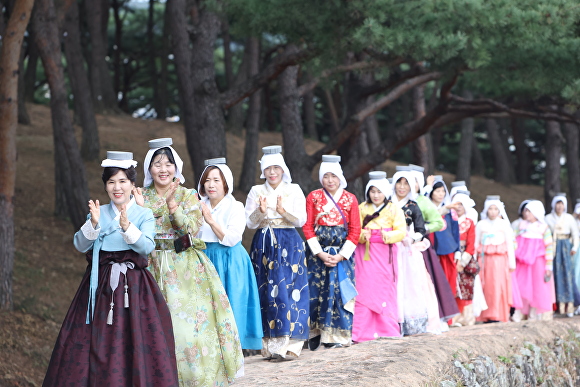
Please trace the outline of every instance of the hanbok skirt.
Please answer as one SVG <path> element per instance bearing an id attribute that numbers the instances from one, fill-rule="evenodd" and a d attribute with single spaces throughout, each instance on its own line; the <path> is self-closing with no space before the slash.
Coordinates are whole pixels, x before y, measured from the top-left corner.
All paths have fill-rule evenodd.
<path id="1" fill-rule="evenodd" d="M 427 332 L 437 334 L 441 333 L 438 301 L 433 283 L 425 265 L 422 252 L 426 250 L 429 246 L 428 240 L 424 239 L 423 241 L 414 243 L 410 246 L 406 246 L 402 243 L 398 243 L 398 264 L 399 262 L 398 289 L 399 321 L 401 324 L 401 335 L 413 335 Z"/>
<path id="2" fill-rule="evenodd" d="M 566 303 L 574 301 L 574 291 L 573 270 L 571 256 L 571 242 L 567 239 L 560 239 L 556 241 L 556 246 L 555 255 L 553 263 L 553 270 L 556 293 L 556 301 L 559 303 Z"/>
<path id="3" fill-rule="evenodd" d="M 509 268 L 508 256 L 506 243 L 499 245 L 485 245 L 484 253 L 483 257 L 478 253 L 478 260 L 481 270 L 479 274 L 482 282 L 483 291 L 488 308 L 481 313 L 477 320 L 480 321 L 497 321 L 508 322 L 510 316 L 509 309 L 513 301 L 511 280 L 512 278 Z"/>
<path id="4" fill-rule="evenodd" d="M 74 386 L 142 386 L 178 386 L 178 380 L 176 362 L 174 354 L 174 339 L 170 313 L 161 293 L 151 274 L 146 269 L 147 259 L 130 250 L 114 252 L 101 251 L 99 255 L 99 270 L 94 317 L 90 324 L 86 324 L 87 309 L 89 294 L 92 251 L 86 253 L 89 265 L 65 318 L 54 348 L 43 385 L 47 387 Z M 126 275 L 120 274 L 118 289 L 113 292 L 110 286 L 110 280 L 113 263 L 134 263 L 134 269 L 127 269 Z M 111 325 L 106 324 L 113 302 Z M 128 303 L 125 302 L 125 284 L 127 285 Z"/>
<path id="5" fill-rule="evenodd" d="M 517 241 L 516 257 L 517 261 L 516 271 L 516 275 L 523 305 L 521 310 L 524 315 L 529 315 L 530 308 L 535 308 L 538 314 L 553 311 L 553 304 L 555 301 L 555 291 L 554 278 L 552 275 L 549 281 L 545 283 L 544 278 L 546 261 L 545 256 L 545 247 L 543 239 L 535 239 L 518 236 Z"/>
<path id="6" fill-rule="evenodd" d="M 580 249 L 578 249 L 578 250 L 573 258 L 573 276 L 574 296 L 574 300 L 575 306 L 579 306 L 580 304 Z"/>
<path id="7" fill-rule="evenodd" d="M 227 386 L 233 382 L 235 377 L 242 376 L 244 360 L 234 314 L 227 295 L 215 267 L 204 253 L 205 243 L 199 239 L 193 238 L 194 246 L 178 254 L 173 250 L 154 250 L 150 255 L 149 269 L 157 281 L 170 309 L 175 335 L 175 355 L 177 360 L 180 386 Z M 158 248 L 167 246 L 166 240 L 156 240 Z"/>
<path id="8" fill-rule="evenodd" d="M 309 333 L 308 319 L 309 315 L 309 287 L 307 273 L 304 243 L 295 228 L 266 228 L 258 229 L 254 236 L 251 247 L 251 257 L 257 281 L 261 312 L 263 336 L 262 353 L 265 357 L 273 354 L 299 356 L 302 348 L 303 342 L 308 339 Z"/>
<path id="9" fill-rule="evenodd" d="M 242 348 L 247 349 L 259 350 L 262 346 L 262 328 L 260 304 L 256 279 L 250 258 L 247 252 L 240 242 L 232 247 L 222 245 L 217 242 L 206 243 L 205 253 L 212 262 L 218 273 L 229 299 L 235 317 Z"/>
<path id="10" fill-rule="evenodd" d="M 460 313 L 456 302 L 454 293 L 450 287 L 449 282 L 441 265 L 439 258 L 432 247 L 430 247 L 422 252 L 425 265 L 434 285 L 439 307 L 439 316 L 443 319 L 449 319 Z"/>
<path id="11" fill-rule="evenodd" d="M 356 342 L 368 341 L 381 337 L 397 337 L 401 335 L 398 322 L 397 291 L 398 268 L 397 263 L 397 246 L 393 244 L 386 245 L 383 241 L 380 229 L 371 230 L 371 238 L 369 242 L 369 260 L 365 260 L 366 244 L 358 244 L 354 254 L 356 269 L 355 275 L 358 294 L 356 298 L 352 332 L 352 340 Z"/>
<path id="12" fill-rule="evenodd" d="M 351 344 L 354 305 L 351 305 L 351 300 L 343 299 L 346 294 L 341 288 L 341 280 L 339 276 L 339 270 L 345 277 L 345 281 L 354 284 L 355 279 L 353 258 L 340 261 L 335 267 L 327 267 L 318 257 L 313 255 L 309 247 L 307 245 L 308 273 L 308 281 L 310 289 L 310 319 L 311 337 L 321 335 L 321 343 L 337 343 L 348 346 Z M 323 251 L 333 255 L 338 253 L 346 240 L 347 233 L 346 229 L 342 226 L 319 226 L 316 234 Z"/>

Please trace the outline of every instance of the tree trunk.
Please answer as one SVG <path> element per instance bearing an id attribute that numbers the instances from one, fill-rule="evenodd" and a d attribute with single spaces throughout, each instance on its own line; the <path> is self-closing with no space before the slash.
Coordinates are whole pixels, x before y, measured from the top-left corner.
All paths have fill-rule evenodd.
<path id="1" fill-rule="evenodd" d="M 29 125 L 31 122 L 27 109 L 25 102 L 24 93 L 25 95 L 24 71 L 19 70 L 18 83 L 18 123 L 26 125 Z M 19 69 L 24 69 L 24 53 L 22 49 L 21 56 L 19 67 Z"/>
<path id="2" fill-rule="evenodd" d="M 472 175 L 483 176 L 485 175 L 485 165 L 483 157 L 475 136 L 472 136 L 472 157 L 471 161 L 472 167 Z"/>
<path id="3" fill-rule="evenodd" d="M 514 162 L 510 148 L 509 140 L 510 134 L 511 124 L 511 120 L 505 119 L 499 119 L 500 135 L 502 148 L 506 155 L 508 162 L 506 166 L 507 172 L 509 174 L 509 178 L 511 182 L 516 182 L 516 175 L 514 166 Z M 513 134 L 512 136 L 511 136 L 513 141 Z"/>
<path id="4" fill-rule="evenodd" d="M 276 130 L 276 124 L 274 116 L 274 112 L 272 100 L 272 93 L 271 88 L 269 83 L 264 88 L 264 97 L 266 110 L 265 115 L 266 113 L 266 119 L 268 131 L 272 132 Z"/>
<path id="5" fill-rule="evenodd" d="M 470 183 L 471 170 L 472 150 L 473 149 L 472 145 L 474 141 L 473 135 L 474 135 L 474 118 L 466 118 L 461 123 L 461 137 L 459 147 L 457 167 L 456 178 L 457 181 L 465 181 L 468 187 Z M 468 91 L 464 91 L 463 97 L 469 100 L 473 99 L 472 93 Z"/>
<path id="6" fill-rule="evenodd" d="M 238 136 L 241 136 L 244 125 L 245 114 L 244 107 L 244 101 L 241 101 L 228 109 L 227 122 L 227 130 L 232 133 Z M 248 79 L 250 57 L 248 48 L 249 42 L 249 38 L 245 43 L 244 55 L 235 78 L 232 76 L 232 88 L 240 85 Z"/>
<path id="7" fill-rule="evenodd" d="M 110 2 L 113 13 L 115 28 L 114 43 L 115 47 L 113 53 L 113 89 L 116 95 L 122 92 L 121 81 L 123 70 L 123 65 L 121 61 L 121 54 L 123 50 L 122 41 L 122 36 L 123 22 L 120 15 L 120 11 L 122 4 L 122 2 L 118 0 L 111 0 Z M 127 98 L 125 94 L 123 93 L 118 105 L 123 105 L 123 103 Z M 151 51 L 154 51 L 153 47 L 149 47 Z"/>
<path id="8" fill-rule="evenodd" d="M 302 103 L 304 114 L 304 119 L 308 135 L 312 140 L 318 141 L 318 135 L 316 127 L 316 115 L 314 97 L 315 99 L 314 90 L 310 90 L 304 95 Z M 307 76 L 306 79 L 310 81 L 311 76 Z"/>
<path id="9" fill-rule="evenodd" d="M 16 135 L 18 116 L 18 85 L 22 44 L 34 2 L 33 0 L 19 0 L 15 2 L 13 11 L 5 29 L 0 50 L 0 310 L 13 310 L 13 297 L 12 286 L 15 245 L 14 244 L 14 198 L 16 181 L 17 157 L 17 150 Z"/>
<path id="10" fill-rule="evenodd" d="M 222 32 L 224 55 L 225 78 L 226 80 L 226 89 L 233 87 L 234 83 L 233 67 L 233 63 L 231 47 L 231 38 L 229 32 L 229 24 L 225 16 L 222 22 Z"/>
<path id="11" fill-rule="evenodd" d="M 64 50 L 67 64 L 67 69 L 73 93 L 75 109 L 83 130 L 82 132 L 81 153 L 84 160 L 91 161 L 96 161 L 99 157 L 100 149 L 99 136 L 91 94 L 89 79 L 85 67 L 80 35 L 79 12 L 78 3 L 73 1 L 67 11 L 65 18 Z"/>
<path id="12" fill-rule="evenodd" d="M 154 10 L 155 0 L 149 0 L 148 14 L 147 33 L 148 44 L 149 48 L 148 53 L 148 63 L 150 78 L 150 86 L 153 92 L 153 105 L 158 119 L 160 114 L 165 118 L 165 114 L 159 112 L 159 102 L 158 79 L 156 64 L 156 55 L 157 51 L 154 42 L 154 28 L 155 24 L 154 15 Z"/>
<path id="13" fill-rule="evenodd" d="M 158 91 L 158 96 L 157 119 L 163 119 L 167 118 L 168 114 L 169 99 L 167 86 L 169 75 L 168 67 L 169 63 L 169 58 L 171 43 L 168 8 L 165 7 L 163 26 L 163 30 L 161 54 L 161 58 L 160 81 L 157 85 Z"/>
<path id="14" fill-rule="evenodd" d="M 563 130 L 566 141 L 566 164 L 570 197 L 569 205 L 571 205 L 571 210 L 573 210 L 577 199 L 580 198 L 580 182 L 579 141 L 578 125 L 568 123 L 563 125 Z M 578 119 L 580 116 L 577 111 L 575 115 Z"/>
<path id="15" fill-rule="evenodd" d="M 79 228 L 85 221 L 87 209 L 87 202 L 89 197 L 83 161 L 79 150 L 67 105 L 68 99 L 62 62 L 62 55 L 55 7 L 52 0 L 36 0 L 33 17 L 33 27 L 35 32 L 36 42 L 45 71 L 50 89 L 51 97 L 50 103 L 54 136 L 55 178 L 56 214 L 62 216 L 68 216 L 74 227 Z"/>
<path id="16" fill-rule="evenodd" d="M 90 53 L 89 67 L 90 71 L 90 81 L 94 107 L 97 112 L 102 113 L 106 111 L 117 111 L 117 100 L 108 66 L 106 59 L 107 54 L 106 31 L 103 31 L 103 25 L 108 17 L 104 12 L 104 6 L 102 1 L 97 4 L 85 4 L 86 18 L 90 39 L 91 48 Z"/>
<path id="17" fill-rule="evenodd" d="M 544 197 L 546 205 L 546 213 L 550 212 L 551 210 L 550 204 L 553 197 L 556 193 L 561 192 L 561 185 L 560 176 L 561 168 L 560 161 L 562 154 L 562 146 L 563 138 L 559 123 L 555 121 L 546 121 L 546 128 L 545 158 L 546 164 L 544 172 Z"/>
<path id="18" fill-rule="evenodd" d="M 528 148 L 525 142 L 525 131 L 522 127 L 522 120 L 517 118 L 511 118 L 511 125 L 515 148 L 516 164 L 516 179 L 519 184 L 527 184 L 528 182 L 529 173 L 530 169 L 528 153 Z"/>
<path id="19" fill-rule="evenodd" d="M 425 168 L 425 172 L 428 176 L 433 173 L 435 169 L 434 155 L 431 149 L 432 143 L 429 133 L 420 137 L 412 143 L 413 155 L 412 162 Z M 412 95 L 413 119 L 416 120 L 420 119 L 425 116 L 426 113 L 424 93 L 425 85 L 421 85 L 413 88 Z"/>
<path id="20" fill-rule="evenodd" d="M 24 100 L 27 102 L 34 102 L 35 87 L 38 58 L 38 51 L 32 30 L 29 29 L 29 34 L 27 43 L 28 47 L 28 56 L 26 69 L 24 75 Z"/>
<path id="21" fill-rule="evenodd" d="M 242 172 L 239 185 L 242 192 L 249 192 L 256 179 L 256 169 L 259 149 L 258 145 L 261 113 L 261 92 L 257 91 L 250 97 L 246 129 L 246 137 Z M 260 49 L 259 38 L 253 37 L 248 39 L 247 49 L 249 54 L 249 59 L 248 68 L 250 77 L 258 73 L 259 69 Z"/>
<path id="22" fill-rule="evenodd" d="M 304 146 L 304 132 L 299 107 L 299 97 L 297 89 L 298 71 L 300 66 L 291 66 L 286 68 L 278 78 L 279 94 L 280 119 L 282 128 L 284 151 L 284 156 L 292 175 L 293 182 L 300 185 L 306 194 L 315 188 L 311 176 L 312 171 L 308 163 L 308 158 Z M 295 46 L 289 45 L 286 50 L 296 50 Z"/>
<path id="23" fill-rule="evenodd" d="M 505 185 L 510 185 L 511 183 L 508 167 L 509 161 L 503 147 L 504 147 L 499 130 L 498 124 L 495 119 L 488 118 L 486 121 L 486 127 L 489 141 L 494 157 L 495 176 L 495 180 Z"/>

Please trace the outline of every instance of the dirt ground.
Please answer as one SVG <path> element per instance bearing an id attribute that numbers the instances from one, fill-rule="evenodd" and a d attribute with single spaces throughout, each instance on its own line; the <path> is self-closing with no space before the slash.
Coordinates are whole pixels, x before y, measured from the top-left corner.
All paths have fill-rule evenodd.
<path id="1" fill-rule="evenodd" d="M 18 172 L 15 202 L 15 223 L 16 245 L 14 275 L 14 312 L 0 312 L 0 386 L 37 386 L 41 385 L 58 331 L 86 267 L 84 257 L 73 248 L 72 238 L 75 231 L 68 221 L 53 217 L 54 199 L 54 168 L 51 120 L 48 106 L 28 105 L 32 125 L 18 127 Z M 507 350 L 509 341 L 491 339 L 503 331 L 520 330 L 516 324 L 508 324 L 498 327 L 479 326 L 472 328 L 462 328 L 441 336 L 421 336 L 398 340 L 388 340 L 358 345 L 349 349 L 306 353 L 299 361 L 271 364 L 256 357 L 248 358 L 245 378 L 240 380 L 240 385 L 269 385 L 300 376 L 317 375 L 308 385 L 326 385 L 332 381 L 336 384 L 365 385 L 371 378 L 385 378 L 403 385 L 403 379 L 414 382 L 437 375 L 437 368 L 444 364 L 454 350 L 470 345 L 467 336 L 481 341 L 480 346 Z M 185 146 L 185 136 L 181 125 L 155 121 L 144 121 L 125 116 L 98 116 L 102 157 L 109 150 L 132 150 L 140 168 L 147 150 L 147 141 L 152 138 L 173 137 L 176 149 L 185 161 L 184 173 L 187 187 L 195 186 Z M 506 204 L 509 215 L 513 217 L 521 200 L 529 197 L 542 198 L 543 190 L 537 186 L 517 186 L 505 187 L 480 177 L 473 177 L 470 188 L 480 210 L 486 194 L 499 194 Z M 91 198 L 107 202 L 100 178 L 100 161 L 85 163 Z M 238 137 L 228 135 L 228 162 L 236 177 L 240 175 L 244 141 Z M 261 133 L 260 146 L 280 144 L 282 140 L 280 133 Z M 383 167 L 391 177 L 397 164 L 389 160 Z M 533 330 L 552 331 L 552 324 L 541 326 L 529 325 Z M 322 144 L 307 140 L 307 151 L 312 152 Z M 249 243 L 253 233 L 247 230 L 244 237 L 245 245 Z M 452 175 L 442 174 L 448 182 L 454 180 Z M 245 202 L 245 197 L 236 192 L 237 199 Z M 489 337 L 491 341 L 485 343 L 481 337 Z"/>

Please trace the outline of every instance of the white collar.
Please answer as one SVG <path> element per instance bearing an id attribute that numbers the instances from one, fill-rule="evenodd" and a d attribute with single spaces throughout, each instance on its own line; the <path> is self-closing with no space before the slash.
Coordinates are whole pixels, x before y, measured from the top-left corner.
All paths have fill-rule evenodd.
<path id="1" fill-rule="evenodd" d="M 113 219 L 118 219 L 120 215 L 120 211 L 119 211 L 114 203 L 110 203 L 111 207 L 112 207 L 115 214 L 115 218 Z M 131 198 L 129 202 L 126 206 L 126 211 L 128 212 L 132 205 L 135 204 L 135 199 L 133 195 L 131 195 Z"/>

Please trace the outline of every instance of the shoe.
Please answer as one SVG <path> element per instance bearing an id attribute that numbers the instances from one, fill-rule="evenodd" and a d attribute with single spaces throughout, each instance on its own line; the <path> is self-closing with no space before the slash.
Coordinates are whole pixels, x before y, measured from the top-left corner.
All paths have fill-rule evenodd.
<path id="1" fill-rule="evenodd" d="M 567 317 L 571 318 L 574 317 L 574 313 L 567 313 L 567 315 L 566 313 Z"/>
<path id="2" fill-rule="evenodd" d="M 338 348 L 342 348 L 343 346 L 342 344 L 338 343 L 325 343 L 324 345 L 326 349 Z"/>
<path id="3" fill-rule="evenodd" d="M 321 335 L 318 335 L 308 340 L 308 347 L 311 351 L 315 351 L 320 348 L 321 342 Z"/>
<path id="4" fill-rule="evenodd" d="M 270 362 L 281 362 L 294 360 L 294 358 L 288 356 L 284 357 L 283 357 L 279 354 L 273 354 L 271 359 Z"/>

